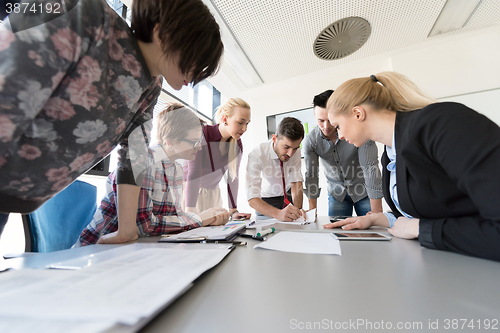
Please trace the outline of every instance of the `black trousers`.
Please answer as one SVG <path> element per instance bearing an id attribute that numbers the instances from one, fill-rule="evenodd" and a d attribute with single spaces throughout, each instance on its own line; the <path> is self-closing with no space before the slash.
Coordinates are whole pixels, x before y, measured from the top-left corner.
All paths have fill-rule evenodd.
<path id="1" fill-rule="evenodd" d="M 263 201 L 276 208 L 280 209 L 280 210 L 284 208 L 284 196 L 276 196 L 278 197 L 273 197 L 261 198 Z M 288 200 L 293 204 L 291 193 L 290 189 L 287 193 Z M 264 216 L 264 215 L 258 212 L 256 212 L 257 216 Z"/>

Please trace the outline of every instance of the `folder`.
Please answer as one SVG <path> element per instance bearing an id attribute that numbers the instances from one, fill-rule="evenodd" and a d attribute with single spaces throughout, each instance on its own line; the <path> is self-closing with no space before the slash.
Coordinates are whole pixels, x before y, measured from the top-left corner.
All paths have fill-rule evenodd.
<path id="1" fill-rule="evenodd" d="M 239 223 L 235 224 L 218 226 L 210 226 L 197 228 L 193 229 L 177 234 L 164 234 L 158 242 L 170 242 L 174 243 L 195 242 L 218 241 L 230 241 L 237 237 L 241 233 L 246 229 L 246 223 Z"/>

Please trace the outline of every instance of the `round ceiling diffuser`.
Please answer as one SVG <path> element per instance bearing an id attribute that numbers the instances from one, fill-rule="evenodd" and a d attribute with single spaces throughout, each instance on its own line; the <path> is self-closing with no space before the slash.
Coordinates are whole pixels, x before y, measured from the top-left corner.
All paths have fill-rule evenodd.
<path id="1" fill-rule="evenodd" d="M 321 32 L 316 39 L 313 45 L 315 55 L 321 59 L 326 60 L 334 60 L 343 58 L 357 51 L 367 40 L 371 32 L 371 28 L 369 23 L 365 19 L 357 17 L 349 17 L 335 22 L 330 25 Z"/>

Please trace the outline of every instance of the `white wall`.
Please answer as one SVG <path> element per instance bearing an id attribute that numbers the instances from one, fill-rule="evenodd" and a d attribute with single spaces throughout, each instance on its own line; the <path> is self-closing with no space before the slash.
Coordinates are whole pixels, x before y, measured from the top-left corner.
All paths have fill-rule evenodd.
<path id="1" fill-rule="evenodd" d="M 246 156 L 254 146 L 267 139 L 266 116 L 304 108 L 311 106 L 313 96 L 327 89 L 333 89 L 346 80 L 355 77 L 366 76 L 386 70 L 392 70 L 405 74 L 425 91 L 436 98 L 465 94 L 500 88 L 500 24 L 493 27 L 455 35 L 445 38 L 424 43 L 397 51 L 361 60 L 319 72 L 309 74 L 293 79 L 267 85 L 240 92 L 222 72 L 209 81 L 228 97 L 242 97 L 252 106 L 252 122 L 247 133 L 242 138 L 245 154 L 239 176 L 244 180 L 246 161 Z M 245 187 L 243 181 L 240 186 L 238 201 L 239 211 L 251 212 L 246 200 Z M 327 196 L 325 192 L 319 200 L 319 215 L 327 215 Z M 480 109 L 491 118 L 500 117 L 498 107 L 493 111 L 490 106 Z M 319 182 L 325 189 L 324 179 Z M 383 151 L 379 147 L 379 155 Z"/>
<path id="2" fill-rule="evenodd" d="M 387 70 L 394 70 L 406 75 L 431 95 L 439 99 L 461 102 L 486 115 L 500 124 L 500 63 L 500 43 L 492 43 L 500 40 L 500 26 L 452 36 L 446 39 L 437 40 L 386 54 L 361 60 L 319 72 L 309 74 L 289 80 L 271 84 L 242 92 L 221 72 L 209 81 L 227 97 L 241 97 L 252 105 L 252 121 L 247 132 L 243 136 L 244 154 L 240 171 L 240 186 L 238 196 L 239 211 L 253 213 L 246 200 L 245 171 L 248 153 L 258 144 L 267 140 L 267 131 L 266 116 L 311 107 L 313 96 L 327 89 L 333 89 L 346 80 L 355 77 L 365 76 Z M 318 214 L 327 216 L 327 195 L 325 190 L 318 201 Z M 105 180 L 95 180 L 99 190 L 98 201 L 102 198 Z M 227 204 L 226 186 L 222 185 L 221 189 L 226 208 Z M 320 186 L 326 190 L 326 180 L 323 175 L 320 179 Z M 378 144 L 380 156 L 382 152 L 382 145 Z M 305 197 L 303 206 L 307 207 L 307 198 Z"/>

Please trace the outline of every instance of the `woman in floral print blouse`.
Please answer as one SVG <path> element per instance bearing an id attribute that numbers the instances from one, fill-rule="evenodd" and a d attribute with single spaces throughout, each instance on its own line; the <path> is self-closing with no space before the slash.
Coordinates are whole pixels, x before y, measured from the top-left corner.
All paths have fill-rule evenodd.
<path id="1" fill-rule="evenodd" d="M 120 144 L 117 180 L 120 227 L 117 233 L 101 242 L 123 242 L 137 238 L 135 218 L 143 172 L 147 159 L 147 149 L 132 154 L 133 146 L 142 147 L 149 134 L 144 124 L 152 118 L 152 110 L 161 91 L 162 76 L 176 91 L 191 82 L 195 84 L 215 73 L 218 68 L 223 48 L 217 23 L 201 0 L 142 0 L 133 2 L 131 29 L 107 4 L 105 0 L 66 0 L 67 13 L 37 26 L 23 29 L 34 20 L 32 16 L 12 13 L 0 27 L 0 233 L 9 212 L 27 213 L 36 209 L 109 154 L 114 147 Z M 129 136 L 134 131 L 141 134 L 134 140 Z M 37 20 L 45 20 L 41 14 Z"/>

